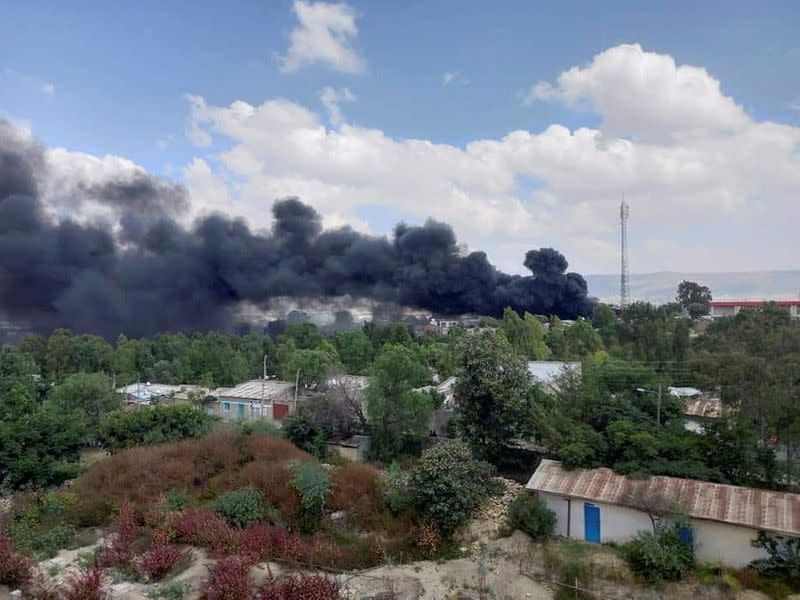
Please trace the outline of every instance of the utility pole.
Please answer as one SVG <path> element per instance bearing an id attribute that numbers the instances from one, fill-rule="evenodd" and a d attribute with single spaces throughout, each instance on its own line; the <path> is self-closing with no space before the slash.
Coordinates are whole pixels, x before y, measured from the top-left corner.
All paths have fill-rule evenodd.
<path id="1" fill-rule="evenodd" d="M 624 311 L 628 307 L 630 300 L 630 289 L 629 284 L 628 261 L 627 236 L 627 224 L 629 208 L 623 195 L 620 207 L 620 258 L 621 262 L 620 285 L 620 309 Z"/>
<path id="2" fill-rule="evenodd" d="M 297 397 L 298 393 L 299 379 L 300 369 L 298 369 L 296 375 L 296 382 L 294 396 L 294 407 L 296 410 L 297 404 Z"/>
<path id="3" fill-rule="evenodd" d="M 266 368 L 267 358 L 267 353 L 265 353 L 263 357 L 263 379 L 267 380 L 267 372 Z"/>
<path id="4" fill-rule="evenodd" d="M 662 391 L 662 383 L 659 383 L 658 389 L 657 402 L 657 425 L 660 430 L 661 427 L 661 413 Z"/>

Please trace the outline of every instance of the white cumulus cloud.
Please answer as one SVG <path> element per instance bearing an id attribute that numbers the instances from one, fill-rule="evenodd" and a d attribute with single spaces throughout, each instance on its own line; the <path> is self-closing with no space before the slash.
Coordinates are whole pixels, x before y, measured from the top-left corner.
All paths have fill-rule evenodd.
<path id="1" fill-rule="evenodd" d="M 329 118 L 332 125 L 337 127 L 343 123 L 343 117 L 340 105 L 343 102 L 354 102 L 356 99 L 355 95 L 347 88 L 335 89 L 331 87 L 325 87 L 321 93 L 320 100 L 328 112 Z"/>
<path id="2" fill-rule="evenodd" d="M 328 223 L 350 222 L 384 233 L 398 217 L 419 221 L 431 217 L 448 222 L 470 247 L 483 249 L 505 270 L 520 271 L 525 250 L 550 244 L 565 253 L 575 269 L 590 272 L 614 272 L 617 267 L 617 206 L 623 192 L 631 203 L 631 261 L 633 271 L 674 270 L 738 270 L 794 267 L 800 247 L 795 230 L 800 183 L 800 127 L 754 119 L 721 90 L 720 83 L 702 68 L 676 64 L 672 57 L 625 44 L 599 53 L 588 65 L 567 69 L 551 85 L 539 84 L 537 97 L 597 112 L 603 121 L 599 128 L 551 125 L 539 131 L 517 130 L 498 138 L 476 139 L 460 147 L 428 140 L 394 137 L 377 128 L 353 125 L 334 115 L 343 90 L 331 90 L 325 103 L 333 129 L 326 126 L 323 114 L 288 99 L 274 98 L 257 105 L 238 100 L 226 106 L 209 105 L 202 97 L 189 96 L 188 128 L 202 145 L 220 137 L 226 151 L 196 158 L 185 170 L 186 181 L 198 202 L 197 213 L 220 210 L 249 218 L 257 226 L 268 226 L 272 201 L 294 194 L 318 208 Z"/>
<path id="3" fill-rule="evenodd" d="M 294 0 L 293 9 L 299 22 L 290 34 L 290 44 L 285 56 L 280 57 L 280 70 L 285 73 L 292 73 L 305 66 L 317 63 L 322 63 L 337 71 L 356 74 L 365 71 L 365 61 L 352 46 L 358 35 L 355 11 L 346 3 L 307 2 L 302 0 Z"/>
<path id="4" fill-rule="evenodd" d="M 597 54 L 587 66 L 574 67 L 560 74 L 555 83 L 539 82 L 529 89 L 527 100 L 559 100 L 573 106 L 583 106 L 600 114 L 603 118 L 603 130 L 614 135 L 631 136 L 643 139 L 662 139 L 694 134 L 737 133 L 747 126 L 750 120 L 742 107 L 721 91 L 720 82 L 702 68 L 688 65 L 677 65 L 671 56 L 645 51 L 639 44 L 623 44 Z"/>

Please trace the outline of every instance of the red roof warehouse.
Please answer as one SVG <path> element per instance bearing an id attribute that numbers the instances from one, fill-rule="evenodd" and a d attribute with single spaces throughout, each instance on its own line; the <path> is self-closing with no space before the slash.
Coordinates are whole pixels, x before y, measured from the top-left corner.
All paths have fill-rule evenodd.
<path id="1" fill-rule="evenodd" d="M 761 307 L 770 302 L 782 307 L 788 308 L 792 318 L 800 318 L 800 300 L 777 300 L 773 301 L 757 300 L 733 300 L 731 301 L 714 301 L 710 302 L 710 317 L 715 318 L 738 314 L 742 308 L 756 308 Z"/>

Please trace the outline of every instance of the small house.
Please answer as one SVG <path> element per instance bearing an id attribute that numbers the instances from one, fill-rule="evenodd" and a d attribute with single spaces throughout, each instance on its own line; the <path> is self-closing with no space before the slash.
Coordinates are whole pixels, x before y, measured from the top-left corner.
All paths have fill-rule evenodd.
<path id="1" fill-rule="evenodd" d="M 723 416 L 724 410 L 721 399 L 717 397 L 700 396 L 695 398 L 687 399 L 684 406 L 684 426 L 687 430 L 699 433 L 702 433 L 706 424 Z"/>
<path id="2" fill-rule="evenodd" d="M 345 439 L 337 438 L 332 438 L 328 440 L 327 445 L 328 454 L 338 453 L 343 458 L 351 462 L 365 462 L 369 448 L 370 436 L 362 435 L 354 435 Z"/>
<path id="3" fill-rule="evenodd" d="M 208 406 L 208 411 L 227 421 L 242 421 L 263 420 L 279 422 L 284 420 L 295 408 L 295 384 L 291 382 L 262 379 L 245 382 L 232 388 L 218 388 L 214 393 L 218 401 Z"/>
<path id="4" fill-rule="evenodd" d="M 148 405 L 154 403 L 165 403 L 188 402 L 192 394 L 202 398 L 209 394 L 209 390 L 201 386 L 185 384 L 175 385 L 144 382 L 138 382 L 116 389 L 117 393 L 121 394 L 125 403 L 131 405 Z"/>
<path id="5" fill-rule="evenodd" d="M 696 558 L 701 561 L 721 563 L 734 568 L 742 567 L 754 560 L 767 557 L 763 549 L 754 547 L 751 543 L 763 531 L 779 536 L 800 536 L 800 495 L 656 475 L 645 480 L 634 480 L 618 474 L 608 468 L 567 470 L 557 461 L 544 459 L 540 464 L 525 489 L 540 496 L 557 517 L 556 534 L 593 543 L 613 542 L 624 543 L 643 530 L 652 530 L 654 518 L 666 514 L 679 514 L 691 524 Z"/>

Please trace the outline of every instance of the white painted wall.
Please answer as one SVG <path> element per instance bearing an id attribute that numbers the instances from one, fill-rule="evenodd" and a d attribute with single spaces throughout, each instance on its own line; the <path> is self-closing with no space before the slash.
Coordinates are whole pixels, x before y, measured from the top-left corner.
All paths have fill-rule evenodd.
<path id="1" fill-rule="evenodd" d="M 766 557 L 766 553 L 761 549 L 752 547 L 751 543 L 757 536 L 756 530 L 735 525 L 697 519 L 690 519 L 694 532 L 696 559 L 700 562 L 718 562 L 736 568 L 745 566 L 753 560 Z M 623 543 L 629 540 L 640 530 L 652 531 L 652 524 L 648 515 L 644 512 L 623 506 L 592 502 L 600 511 L 600 528 L 601 542 L 610 542 Z M 585 541 L 584 518 L 584 501 L 546 493 L 538 493 L 546 505 L 556 514 L 557 520 L 555 531 L 557 536 L 567 537 L 567 530 L 570 538 Z M 569 527 L 567 523 L 568 503 L 571 503 Z"/>
<path id="2" fill-rule="evenodd" d="M 704 429 L 702 420 L 696 417 L 692 416 L 685 415 L 684 420 L 684 428 L 691 432 L 698 433 L 702 433 Z"/>
<path id="3" fill-rule="evenodd" d="M 743 567 L 754 560 L 767 557 L 767 553 L 762 549 L 751 547 L 751 541 L 757 538 L 757 531 L 752 529 L 718 522 L 692 519 L 691 523 L 694 529 L 696 559 L 701 562 L 719 562 L 731 567 Z"/>
<path id="4" fill-rule="evenodd" d="M 646 513 L 622 506 L 593 502 L 593 505 L 598 507 L 600 512 L 600 530 L 601 542 L 625 542 L 639 530 L 652 530 L 652 524 Z M 540 493 L 540 495 L 549 508 L 555 512 L 557 519 L 556 534 L 566 537 L 569 530 L 569 537 L 579 540 L 585 540 L 584 513 L 584 501 L 579 499 L 570 499 L 552 494 Z M 571 505 L 569 528 L 567 524 L 568 501 Z"/>

